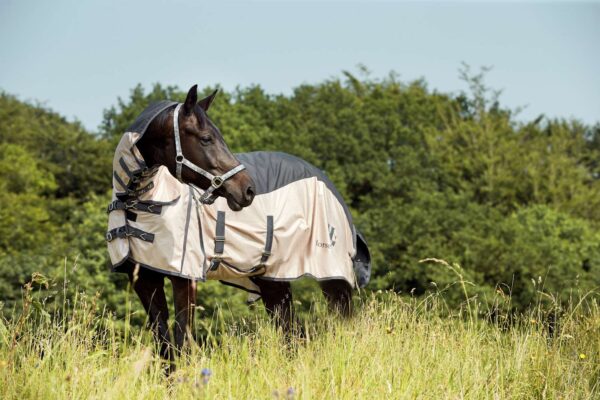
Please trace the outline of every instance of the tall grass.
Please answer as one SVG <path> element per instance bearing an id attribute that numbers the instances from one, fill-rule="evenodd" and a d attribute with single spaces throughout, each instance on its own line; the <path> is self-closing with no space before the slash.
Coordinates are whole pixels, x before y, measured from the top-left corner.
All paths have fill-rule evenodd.
<path id="1" fill-rule="evenodd" d="M 177 360 L 178 370 L 167 378 L 149 332 L 128 325 L 128 316 L 121 320 L 97 306 L 96 299 L 79 296 L 70 300 L 63 311 L 52 316 L 31 295 L 30 287 L 25 290 L 24 308 L 19 314 L 0 320 L 0 399 L 133 399 L 137 398 L 296 399 L 443 399 L 447 398 L 496 399 L 523 399 L 536 398 L 587 399 L 600 397 L 600 311 L 596 295 L 564 307 L 552 336 L 541 320 L 540 310 L 533 310 L 510 320 L 474 318 L 476 303 L 467 304 L 459 310 L 449 310 L 440 294 L 418 299 L 389 292 L 363 294 L 357 300 L 357 316 L 345 322 L 326 315 L 320 302 L 305 319 L 307 339 L 287 341 L 270 324 L 260 309 L 252 319 L 238 319 L 232 324 L 224 309 L 201 327 L 207 333 L 203 345 L 193 345 Z"/>

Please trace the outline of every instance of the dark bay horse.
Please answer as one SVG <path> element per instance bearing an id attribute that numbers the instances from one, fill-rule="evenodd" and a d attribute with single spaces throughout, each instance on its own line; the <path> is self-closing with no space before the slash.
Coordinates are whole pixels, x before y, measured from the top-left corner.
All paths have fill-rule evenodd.
<path id="1" fill-rule="evenodd" d="M 129 261 L 125 268 L 132 286 L 139 297 L 149 317 L 149 324 L 160 346 L 161 357 L 173 362 L 176 351 L 180 350 L 187 339 L 191 339 L 197 288 L 195 280 L 165 274 L 135 265 Z M 237 167 L 240 163 L 228 148 L 219 130 L 208 117 L 207 112 L 216 95 L 216 91 L 209 96 L 198 101 L 197 96 L 197 85 L 189 90 L 178 117 L 180 148 L 185 158 L 198 167 L 216 176 L 220 176 Z M 148 167 L 166 166 L 174 177 L 179 175 L 182 182 L 194 185 L 205 190 L 210 187 L 211 181 L 184 164 L 183 168 L 177 165 L 182 163 L 176 159 L 178 152 L 173 133 L 175 127 L 173 122 L 174 108 L 167 108 L 153 119 L 137 146 Z M 294 317 L 292 297 L 289 282 L 280 282 L 264 280 L 259 277 L 252 279 L 260 288 L 263 302 L 268 313 L 286 333 L 292 332 Z M 234 211 L 250 206 L 255 195 L 254 184 L 249 174 L 245 171 L 240 171 L 227 180 L 214 193 L 227 199 L 228 206 Z M 337 309 L 344 315 L 351 314 L 351 286 L 345 282 L 337 280 L 319 282 L 331 308 Z M 165 276 L 170 279 L 173 289 L 175 317 L 174 332 L 174 349 L 171 343 L 171 336 L 168 325 L 169 312 L 164 289 Z"/>

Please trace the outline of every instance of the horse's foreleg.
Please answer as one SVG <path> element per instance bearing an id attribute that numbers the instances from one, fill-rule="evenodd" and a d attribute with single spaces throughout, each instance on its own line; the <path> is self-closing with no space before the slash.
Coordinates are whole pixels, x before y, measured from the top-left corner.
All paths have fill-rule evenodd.
<path id="1" fill-rule="evenodd" d="M 281 328 L 286 335 L 296 331 L 298 327 L 294 311 L 291 287 L 289 282 L 279 282 L 266 280 L 256 279 L 255 282 L 260 288 L 262 300 L 269 315 L 274 321 L 277 327 Z"/>
<path id="2" fill-rule="evenodd" d="M 168 324 L 168 318 L 169 314 L 164 289 L 164 275 L 153 271 L 142 268 L 138 268 L 137 273 L 133 270 L 128 273 L 130 282 L 141 301 L 147 313 L 149 318 L 148 322 L 153 333 L 160 346 L 160 354 L 162 358 L 169 361 L 172 369 L 173 355 L 171 349 L 171 345 Z"/>
<path id="3" fill-rule="evenodd" d="M 333 279 L 331 280 L 325 280 L 319 282 L 322 292 L 327 300 L 330 311 L 336 312 L 345 317 L 350 317 L 352 314 L 352 288 L 345 280 L 337 279 Z"/>
<path id="4" fill-rule="evenodd" d="M 172 277 L 171 280 L 173 288 L 174 301 L 175 305 L 175 321 L 174 332 L 176 349 L 181 350 L 186 340 L 186 339 L 193 340 L 192 336 L 197 285 L 194 280 L 176 277 Z"/>

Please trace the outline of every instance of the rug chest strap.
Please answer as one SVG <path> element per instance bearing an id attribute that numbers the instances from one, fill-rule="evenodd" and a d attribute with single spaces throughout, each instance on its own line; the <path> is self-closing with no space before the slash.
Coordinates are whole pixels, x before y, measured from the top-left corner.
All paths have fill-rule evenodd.
<path id="1" fill-rule="evenodd" d="M 126 194 L 132 197 L 138 197 L 148 192 L 154 188 L 154 184 L 152 180 L 147 185 L 141 188 L 135 189 L 128 189 Z"/>
<path id="2" fill-rule="evenodd" d="M 143 188 L 138 187 L 143 180 L 155 174 L 158 169 L 148 169 L 143 162 L 139 161 L 134 153 L 134 157 L 142 169 L 133 172 L 122 157 L 118 160 L 122 171 L 126 174 L 129 179 L 126 184 L 116 171 L 113 171 L 113 178 L 125 189 L 128 196 L 137 197 L 151 190 L 154 186 L 153 182 L 151 182 Z"/>
<path id="3" fill-rule="evenodd" d="M 225 240 L 225 212 L 221 211 L 217 211 L 217 217 L 215 233 L 215 238 L 214 253 L 215 255 L 211 261 L 211 266 L 210 264 L 209 270 L 214 271 L 219 267 L 224 250 Z"/>
<path id="4" fill-rule="evenodd" d="M 154 214 L 161 214 L 162 209 L 162 205 L 140 201 L 134 200 L 120 201 L 122 200 L 115 200 L 108 205 L 107 209 L 107 213 L 117 210 L 131 210 L 129 209 L 137 210 Z"/>
<path id="5" fill-rule="evenodd" d="M 112 229 L 106 233 L 106 239 L 109 243 L 116 238 L 120 238 L 133 237 L 140 239 L 144 241 L 152 243 L 154 240 L 154 234 L 146 232 L 134 227 L 127 225 L 125 225 L 120 227 Z"/>
<path id="6" fill-rule="evenodd" d="M 130 180 L 130 184 L 135 179 L 135 175 L 133 173 L 129 168 L 123 158 L 122 157 L 119 159 L 119 163 L 124 172 L 126 173 Z"/>

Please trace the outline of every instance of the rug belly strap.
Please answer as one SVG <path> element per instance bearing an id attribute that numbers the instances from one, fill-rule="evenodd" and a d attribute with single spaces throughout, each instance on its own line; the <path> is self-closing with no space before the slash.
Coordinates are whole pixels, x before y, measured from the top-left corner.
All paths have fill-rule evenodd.
<path id="1" fill-rule="evenodd" d="M 218 268 L 222 260 L 221 259 L 224 251 L 225 239 L 225 212 L 221 211 L 218 211 L 217 217 L 214 248 L 215 257 L 212 260 L 208 271 L 216 271 Z"/>
<path id="2" fill-rule="evenodd" d="M 272 253 L 271 254 L 273 239 L 273 234 L 274 224 L 272 215 L 267 215 L 267 230 L 265 243 L 265 247 L 261 257 L 260 264 L 264 266 L 268 260 Z"/>

